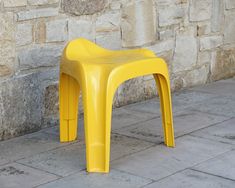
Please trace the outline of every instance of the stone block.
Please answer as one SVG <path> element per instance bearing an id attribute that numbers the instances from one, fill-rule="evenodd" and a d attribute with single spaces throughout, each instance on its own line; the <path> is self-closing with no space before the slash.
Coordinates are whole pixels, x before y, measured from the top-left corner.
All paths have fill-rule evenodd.
<path id="1" fill-rule="evenodd" d="M 141 0 L 139 1 L 131 2 L 124 5 L 122 11 L 122 20 L 121 24 L 122 38 L 122 46 L 125 47 L 130 47 L 139 46 L 153 42 L 156 40 L 156 20 L 154 4 L 152 0 Z"/>
<path id="2" fill-rule="evenodd" d="M 11 74 L 12 72 L 12 70 L 6 65 L 0 65 L 0 77 L 6 76 Z"/>
<path id="3" fill-rule="evenodd" d="M 235 37 L 234 33 L 235 29 L 235 12 L 233 11 L 227 11 L 225 15 L 225 21 L 224 28 L 227 28 L 224 31 L 224 43 L 228 44 L 230 43 L 234 43 L 235 41 Z"/>
<path id="4" fill-rule="evenodd" d="M 65 41 L 67 38 L 67 20 L 56 20 L 48 22 L 46 24 L 46 42 L 58 42 Z"/>
<path id="5" fill-rule="evenodd" d="M 210 36 L 206 37 L 202 37 L 200 40 L 200 51 L 213 49 L 218 47 L 222 45 L 223 43 L 223 37 L 221 36 Z"/>
<path id="6" fill-rule="evenodd" d="M 107 1 L 105 0 L 85 0 L 87 1 L 81 0 L 62 0 L 62 5 L 61 3 L 62 9 L 65 13 L 67 13 L 72 14 L 80 16 L 81 15 L 90 15 L 101 11 L 106 7 L 107 3 Z"/>
<path id="7" fill-rule="evenodd" d="M 212 0 L 190 0 L 189 15 L 190 22 L 191 21 L 196 21 L 209 20 L 211 18 L 212 4 Z"/>
<path id="8" fill-rule="evenodd" d="M 116 32 L 111 32 L 97 33 L 95 40 L 96 43 L 101 46 L 108 49 L 116 50 L 120 50 L 121 48 L 121 35 L 120 31 L 114 31 Z"/>
<path id="9" fill-rule="evenodd" d="M 42 100 L 41 91 L 39 85 L 40 83 L 37 74 L 30 74 L 28 75 L 14 78 L 1 82 L 0 87 L 0 101 L 1 107 L 0 114 L 0 118 L 2 118 L 2 124 L 0 124 L 0 139 L 7 139 L 15 136 L 24 134 L 28 132 L 34 131 L 39 129 L 41 125 L 41 110 Z"/>
<path id="10" fill-rule="evenodd" d="M 227 10 L 232 9 L 234 9 L 235 7 L 235 1 L 233 0 L 225 0 L 225 6 Z"/>
<path id="11" fill-rule="evenodd" d="M 196 85 L 205 84 L 207 82 L 209 74 L 209 65 L 207 64 L 208 65 L 204 65 L 198 68 L 195 68 L 195 69 L 188 72 L 187 72 L 183 78 L 183 84 L 184 82 L 183 86 L 186 87 Z"/>
<path id="12" fill-rule="evenodd" d="M 46 40 L 46 25 L 44 21 L 41 21 L 37 22 L 34 26 L 34 39 L 35 43 L 44 43 Z"/>
<path id="13" fill-rule="evenodd" d="M 221 31 L 222 28 L 224 23 L 224 2 L 220 0 L 213 0 L 212 11 L 211 24 L 211 28 L 212 32 L 216 32 Z"/>
<path id="14" fill-rule="evenodd" d="M 44 111 L 43 113 L 44 117 L 53 116 L 51 117 L 56 116 L 58 117 L 59 107 L 59 97 L 58 88 L 58 84 L 54 84 L 46 87 L 44 93 Z"/>
<path id="15" fill-rule="evenodd" d="M 69 19 L 68 24 L 68 36 L 69 40 L 71 40 L 82 37 L 90 40 L 94 41 L 95 36 L 94 27 L 92 20 L 88 19 L 87 20 L 85 19 L 78 20 L 76 19 Z"/>
<path id="16" fill-rule="evenodd" d="M 26 45 L 32 43 L 33 37 L 33 32 L 32 34 L 33 29 L 32 25 L 29 23 L 23 23 L 21 24 L 17 24 L 16 33 L 16 45 L 19 46 Z"/>
<path id="17" fill-rule="evenodd" d="M 174 37 L 174 33 L 173 29 L 169 29 L 162 31 L 158 32 L 158 36 L 160 40 L 166 40 L 170 38 L 173 38 Z"/>
<path id="18" fill-rule="evenodd" d="M 58 14 L 58 8 L 41 8 L 39 9 L 33 9 L 29 10 L 21 11 L 17 13 L 17 20 L 20 21 L 34 19 L 38 18 L 47 17 L 57 16 Z"/>
<path id="19" fill-rule="evenodd" d="M 53 45 L 47 46 L 43 46 L 37 45 L 33 47 L 28 49 L 24 49 L 20 51 L 18 56 L 20 68 L 23 69 L 35 68 L 40 67 L 50 66 L 54 66 L 59 64 L 59 59 L 62 53 L 63 47 L 64 46 Z"/>
<path id="20" fill-rule="evenodd" d="M 200 22 L 202 23 L 198 23 L 197 26 L 197 36 L 208 35 L 211 31 L 211 24 L 207 22 L 206 23 L 204 22 Z"/>
<path id="21" fill-rule="evenodd" d="M 101 15 L 97 17 L 95 24 L 96 26 L 96 32 L 106 32 L 117 31 L 121 30 L 118 28 L 120 27 L 121 15 L 119 11 L 114 12 L 112 11 L 113 12 L 108 12 Z"/>
<path id="22" fill-rule="evenodd" d="M 199 65 L 203 65 L 208 64 L 208 66 L 211 62 L 211 52 L 209 51 L 200 51 L 198 54 L 198 60 L 197 64 Z"/>
<path id="23" fill-rule="evenodd" d="M 217 80 L 227 78 L 234 76 L 235 72 L 235 58 L 234 53 L 235 55 L 235 49 L 233 48 L 234 49 L 222 50 L 217 50 L 216 54 L 214 54 L 214 57 L 211 64 L 211 79 L 213 80 Z"/>
<path id="24" fill-rule="evenodd" d="M 0 23 L 1 27 L 0 34 L 0 41 L 5 40 L 12 40 L 14 37 L 15 31 L 14 20 L 14 16 L 12 12 L 8 12 L 4 13 L 0 12 Z"/>
<path id="25" fill-rule="evenodd" d="M 166 40 L 159 42 L 152 46 L 149 46 L 148 49 L 149 49 L 156 53 L 157 54 L 168 51 L 173 50 L 174 50 L 175 44 L 175 43 L 174 39 L 168 39 L 170 40 Z"/>
<path id="26" fill-rule="evenodd" d="M 197 59 L 197 42 L 195 37 L 191 36 L 184 36 L 178 35 L 176 38 L 176 44 L 175 51 L 173 59 L 172 70 L 174 73 L 186 70 L 190 70 L 193 69 L 193 66 L 196 65 Z"/>
<path id="27" fill-rule="evenodd" d="M 177 4 L 174 2 L 172 3 L 166 5 L 168 6 L 159 6 L 159 11 L 158 16 L 159 26 L 161 27 L 168 26 L 174 24 L 179 24 L 187 15 L 187 8 L 186 4 Z"/>
<path id="28" fill-rule="evenodd" d="M 28 4 L 31 5 L 45 5 L 58 3 L 60 0 L 28 0 Z"/>
<path id="29" fill-rule="evenodd" d="M 2 69 L 0 75 L 7 75 L 14 69 L 15 65 L 15 33 L 14 16 L 12 12 L 6 12 L 4 13 L 0 12 L 0 27 L 1 25 L 0 34 L 0 65 L 3 70 Z"/>
<path id="30" fill-rule="evenodd" d="M 27 4 L 27 0 L 4 0 L 3 3 L 4 7 L 8 7 L 6 8 L 11 7 L 15 7 L 26 6 Z"/>

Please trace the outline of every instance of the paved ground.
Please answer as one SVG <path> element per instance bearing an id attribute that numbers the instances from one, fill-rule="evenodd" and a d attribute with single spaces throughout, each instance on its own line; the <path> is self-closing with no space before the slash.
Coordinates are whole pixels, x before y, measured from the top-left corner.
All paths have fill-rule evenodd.
<path id="1" fill-rule="evenodd" d="M 168 148 L 163 145 L 161 122 L 158 99 L 154 99 L 143 102 L 130 105 L 114 110 L 113 115 L 111 157 L 111 172 L 108 174 L 87 174 L 85 170 L 85 151 L 82 131 L 78 132 L 80 136 L 78 141 L 67 144 L 60 144 L 58 138 L 58 127 L 45 129 L 39 132 L 20 137 L 6 141 L 0 143 L 0 188 L 26 188 L 30 187 L 49 188 L 107 188 L 120 188 L 131 187 L 136 188 L 140 187 L 151 188 L 169 188 L 173 187 L 186 188 L 190 187 L 201 188 L 235 187 L 235 79 L 230 79 L 213 83 L 205 86 L 197 87 L 179 92 L 173 94 L 174 123 L 176 139 L 176 148 Z M 79 120 L 80 125 L 83 125 L 83 121 Z"/>

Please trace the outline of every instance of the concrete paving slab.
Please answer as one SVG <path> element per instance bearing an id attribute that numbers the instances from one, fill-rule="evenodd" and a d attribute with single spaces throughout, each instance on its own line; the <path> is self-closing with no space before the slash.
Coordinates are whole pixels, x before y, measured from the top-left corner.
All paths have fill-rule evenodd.
<path id="1" fill-rule="evenodd" d="M 6 162 L 10 162 L 23 158 L 28 157 L 35 154 L 53 149 L 54 148 L 61 147 L 66 145 L 68 144 L 60 144 L 58 138 L 52 135 L 53 134 L 48 134 L 40 132 L 35 132 L 37 133 L 30 134 L 12 139 L 6 141 L 0 142 L 0 164 L 5 164 Z"/>
<path id="2" fill-rule="evenodd" d="M 56 181 L 46 184 L 40 186 L 37 188 L 90 188 L 136 188 L 141 187 L 151 182 L 151 180 L 132 175 L 124 172 L 122 172 L 115 170 L 110 170 L 112 171 L 108 174 L 97 174 L 99 173 L 88 174 L 84 171 Z"/>
<path id="3" fill-rule="evenodd" d="M 125 109 L 131 110 L 135 112 L 147 113 L 148 114 L 153 118 L 155 117 L 159 117 L 161 114 L 160 109 L 160 105 L 159 98 L 158 97 L 148 100 L 137 103 L 136 103 L 122 107 Z"/>
<path id="4" fill-rule="evenodd" d="M 61 176 L 67 176 L 74 173 L 82 170 L 85 169 L 85 148 L 83 145 L 75 143 L 76 144 L 69 145 L 65 147 L 46 152 L 40 153 L 31 157 L 27 158 L 17 161 L 18 163 L 27 165 L 28 166 L 46 171 Z"/>
<path id="5" fill-rule="evenodd" d="M 0 187 L 3 188 L 30 188 L 43 184 L 57 179 L 60 178 L 54 175 L 35 169 L 19 164 L 15 163 L 11 163 L 3 166 L 0 166 Z"/>
<path id="6" fill-rule="evenodd" d="M 170 175 L 179 171 L 197 164 L 227 151 L 231 150 L 231 145 L 221 143 L 204 139 L 194 137 L 190 136 L 184 136 L 176 139 L 176 148 L 168 148 L 163 145 L 159 145 L 129 156 L 123 158 L 112 162 L 112 168 L 117 169 L 131 173 L 139 176 L 153 179 L 158 180 L 162 178 Z"/>
<path id="7" fill-rule="evenodd" d="M 234 180 L 234 188 L 235 186 L 235 151 L 233 150 L 234 151 L 230 151 L 223 154 L 214 158 L 204 162 L 192 168 L 203 172 L 204 172 L 222 177 L 227 178 Z"/>
<path id="8" fill-rule="evenodd" d="M 192 89 L 190 90 L 203 92 L 210 93 L 223 96 L 233 96 L 234 98 L 235 90 L 235 80 L 231 79 L 227 80 L 223 80 L 208 84 L 205 85 L 192 88 Z"/>
<path id="9" fill-rule="evenodd" d="M 112 121 L 112 130 L 123 128 L 136 123 L 141 122 L 148 120 L 152 118 L 152 116 L 146 113 L 140 112 L 135 112 L 122 108 L 118 108 L 113 110 Z M 78 122 L 78 140 L 80 141 L 84 141 L 84 121 L 83 119 L 79 119 Z M 47 128 L 43 130 L 42 131 L 47 133 L 56 135 L 59 139 L 59 126 L 55 126 L 53 127 Z"/>
<path id="10" fill-rule="evenodd" d="M 175 174 L 169 177 L 144 187 L 145 188 L 193 188 L 234 188 L 235 186 L 235 182 L 233 181 L 214 176 L 199 172 L 191 170 L 185 170 L 183 171 Z"/>
<path id="11" fill-rule="evenodd" d="M 151 114 L 142 112 L 134 112 L 133 114 L 133 111 L 125 109 L 126 108 L 118 108 L 113 110 L 112 121 L 112 130 L 123 128 L 136 123 L 145 121 L 150 119 L 153 118 Z"/>
<path id="12" fill-rule="evenodd" d="M 51 151 L 41 153 L 32 157 L 17 161 L 22 164 L 47 171 L 61 176 L 67 176 L 82 170 L 86 168 L 85 151 L 85 144 L 76 143 L 71 145 Z M 118 135 L 112 135 L 111 150 L 111 161 L 133 153 L 146 149 L 154 145 L 153 144 L 139 140 Z"/>
<path id="13" fill-rule="evenodd" d="M 228 117 L 235 117 L 235 101 L 233 98 L 229 97 L 224 97 L 218 96 L 209 99 L 190 107 L 186 108 L 186 110 L 194 110 L 217 115 L 222 115 Z"/>
<path id="14" fill-rule="evenodd" d="M 182 113 L 174 116 L 174 127 L 175 135 L 176 137 L 184 135 L 196 130 L 198 130 L 202 128 L 207 127 L 216 123 L 221 122 L 229 118 L 228 117 L 211 115 L 209 114 L 193 111 L 187 111 Z M 140 123 L 138 123 L 135 125 L 112 131 L 123 135 L 124 135 L 132 137 L 155 143 L 159 143 L 163 142 L 163 131 L 161 118 L 157 118 L 150 120 Z"/>
<path id="15" fill-rule="evenodd" d="M 201 92 L 186 90 L 181 90 L 183 91 L 176 92 L 172 94 L 172 103 L 173 113 L 176 114 L 181 113 L 185 108 L 190 107 L 196 105 L 200 102 L 202 102 L 211 98 L 215 97 L 215 95 L 213 94 Z M 161 117 L 160 106 L 159 98 L 157 96 L 156 98 L 138 103 L 125 106 L 123 108 L 137 112 L 148 113 L 150 116 L 152 113 L 152 117 Z"/>
<path id="16" fill-rule="evenodd" d="M 191 134 L 195 136 L 204 138 L 214 140 L 225 143 L 234 144 L 235 146 L 235 118 L 233 118 L 228 120 L 211 127 L 206 128 L 195 132 Z"/>

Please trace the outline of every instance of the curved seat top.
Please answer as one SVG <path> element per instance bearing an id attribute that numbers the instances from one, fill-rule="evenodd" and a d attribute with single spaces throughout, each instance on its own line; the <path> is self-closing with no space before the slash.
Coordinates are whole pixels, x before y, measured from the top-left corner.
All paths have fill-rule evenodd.
<path id="1" fill-rule="evenodd" d="M 64 57 L 65 57 L 70 60 L 82 60 L 87 62 L 96 63 L 122 63 L 132 61 L 137 61 L 143 59 L 156 57 L 154 53 L 151 51 L 146 49 L 116 50 L 109 50 L 99 46 L 92 42 L 83 38 L 79 38 L 71 41 L 68 43 L 64 51 Z"/>

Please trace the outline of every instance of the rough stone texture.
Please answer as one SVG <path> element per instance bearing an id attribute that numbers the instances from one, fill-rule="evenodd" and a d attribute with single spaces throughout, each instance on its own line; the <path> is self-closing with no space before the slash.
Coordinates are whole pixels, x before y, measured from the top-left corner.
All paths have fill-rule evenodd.
<path id="1" fill-rule="evenodd" d="M 183 78 L 184 87 L 191 86 L 189 85 L 194 85 L 205 84 L 207 82 L 209 73 L 209 66 L 207 65 L 205 65 L 201 67 L 188 72 L 186 74 Z"/>
<path id="2" fill-rule="evenodd" d="M 41 21 L 40 21 L 36 23 L 34 27 L 34 39 L 35 43 L 44 43 L 46 40 L 46 26 L 45 22 Z"/>
<path id="3" fill-rule="evenodd" d="M 28 23 L 27 24 L 23 23 L 24 24 L 19 24 L 17 25 L 16 34 L 16 45 L 19 46 L 26 45 L 31 43 L 33 39 L 32 35 L 33 29 L 32 25 Z"/>
<path id="4" fill-rule="evenodd" d="M 6 76 L 11 74 L 12 73 L 10 68 L 8 66 L 4 65 L 0 65 L 0 78 L 2 76 Z"/>
<path id="5" fill-rule="evenodd" d="M 191 4 L 189 12 L 190 21 L 199 21 L 206 20 L 211 18 L 212 1 L 213 0 L 190 0 L 190 4 Z"/>
<path id="6" fill-rule="evenodd" d="M 65 41 L 67 38 L 67 20 L 54 20 L 56 21 L 51 21 L 46 23 L 46 42 L 56 42 Z"/>
<path id="7" fill-rule="evenodd" d="M 4 7 L 15 7 L 26 6 L 27 4 L 27 0 L 4 0 L 3 3 Z"/>
<path id="8" fill-rule="evenodd" d="M 208 35 L 211 31 L 211 27 L 210 23 L 206 22 L 201 22 L 203 23 L 198 23 L 197 28 L 197 36 Z"/>
<path id="9" fill-rule="evenodd" d="M 227 43 L 234 43 L 235 41 L 235 37 L 234 33 L 235 27 L 235 21 L 234 16 L 235 18 L 235 12 L 233 11 L 228 11 L 225 15 L 225 26 L 223 26 L 227 29 L 224 30 L 224 42 Z"/>
<path id="10" fill-rule="evenodd" d="M 150 43 L 156 40 L 156 26 L 155 13 L 154 9 L 153 2 L 152 0 L 139 0 L 141 1 L 137 1 L 126 4 L 123 8 L 122 13 L 122 21 L 121 25 L 122 35 L 122 43 L 123 47 L 130 47 L 139 46 Z"/>
<path id="11" fill-rule="evenodd" d="M 45 111 L 44 109 L 44 114 L 46 117 L 49 116 L 58 116 L 59 108 L 59 99 L 58 88 L 58 84 L 53 84 L 55 85 L 50 85 L 45 88 L 44 99 L 44 105 Z"/>
<path id="12" fill-rule="evenodd" d="M 221 36 L 210 36 L 208 37 L 204 37 L 200 39 L 200 48 L 201 52 L 203 50 L 208 50 L 221 46 L 223 42 L 223 37 Z"/>
<path id="13" fill-rule="evenodd" d="M 19 62 L 20 68 L 25 69 L 33 68 L 37 67 L 41 67 L 57 65 L 59 64 L 59 59 L 62 53 L 63 47 L 64 46 L 57 46 L 59 45 L 54 46 L 50 45 L 52 46 L 35 46 L 29 49 L 20 51 L 19 54 Z"/>
<path id="14" fill-rule="evenodd" d="M 190 70 L 196 64 L 197 58 L 197 44 L 196 39 L 192 36 L 180 36 L 180 35 L 176 37 L 176 45 L 174 57 L 173 62 L 173 72 L 177 72 L 186 70 Z"/>
<path id="15" fill-rule="evenodd" d="M 28 4 L 31 5 L 44 5 L 57 3 L 61 0 L 28 0 Z"/>
<path id="16" fill-rule="evenodd" d="M 84 19 L 80 20 L 72 19 L 68 21 L 68 34 L 69 40 L 72 40 L 81 37 L 91 40 L 94 40 L 95 35 L 94 34 L 94 27 L 91 20 L 86 20 Z"/>
<path id="17" fill-rule="evenodd" d="M 14 20 L 13 13 L 9 12 L 5 13 L 0 13 L 0 23 L 1 27 L 0 32 L 0 66 L 4 69 L 2 70 L 1 71 L 1 75 L 8 75 L 9 72 L 12 72 L 15 66 L 14 64 L 15 56 L 15 42 L 14 44 L 15 38 L 15 33 Z"/>
<path id="18" fill-rule="evenodd" d="M 62 0 L 62 8 L 64 12 L 71 14 L 78 15 L 87 15 L 96 13 L 102 11 L 105 7 L 107 2 L 105 1 L 107 0 L 85 0 L 87 1 L 81 0 Z"/>
<path id="19" fill-rule="evenodd" d="M 37 74 L 30 74 L 25 76 L 12 79 L 0 83 L 0 89 L 1 87 L 0 94 L 0 115 L 2 122 L 0 125 L 0 139 L 6 139 L 17 135 L 21 135 L 34 130 L 34 131 L 39 129 L 41 124 L 41 114 L 42 96 L 39 85 L 39 79 Z"/>
<path id="20" fill-rule="evenodd" d="M 231 49 L 229 50 L 218 50 L 215 56 L 215 58 L 213 62 L 212 60 L 211 71 L 211 79 L 213 80 L 217 80 L 227 78 L 233 76 L 234 76 L 235 72 L 235 49 Z"/>
<path id="21" fill-rule="evenodd" d="M 17 19 L 18 21 L 34 19 L 39 18 L 46 17 L 50 17 L 58 15 L 58 8 L 43 8 L 41 9 L 34 9 L 25 11 L 21 11 L 17 13 Z"/>
<path id="22" fill-rule="evenodd" d="M 235 7 L 235 1 L 231 0 L 225 0 L 226 9 L 230 10 L 228 9 L 234 9 Z"/>
<path id="23" fill-rule="evenodd" d="M 221 30 L 223 25 L 224 19 L 224 15 L 223 17 L 224 11 L 224 5 L 223 1 L 219 0 L 213 0 L 212 11 L 211 24 L 211 28 L 212 32 L 217 32 Z"/>
<path id="24" fill-rule="evenodd" d="M 160 31 L 158 35 L 160 40 L 165 40 L 171 38 L 175 37 L 174 36 L 174 31 L 169 29 L 162 31 Z"/>
<path id="25" fill-rule="evenodd" d="M 95 24 L 96 28 L 96 32 L 104 32 L 119 31 L 119 27 L 121 19 L 121 15 L 120 12 L 116 11 L 117 12 L 111 12 L 105 13 L 99 16 L 97 19 Z"/>
<path id="26" fill-rule="evenodd" d="M 120 31 L 116 31 L 118 32 L 108 32 L 100 33 L 96 35 L 95 42 L 99 45 L 105 48 L 115 50 L 120 50 L 121 48 L 121 35 Z"/>
<path id="27" fill-rule="evenodd" d="M 182 1 L 179 3 L 178 4 L 175 0 L 172 2 L 167 3 L 163 6 L 160 6 L 159 9 L 159 16 L 158 14 L 159 26 L 161 27 L 180 23 L 186 15 L 186 10 L 187 4 L 186 4 Z"/>
<path id="28" fill-rule="evenodd" d="M 156 54 L 161 53 L 165 51 L 173 50 L 175 45 L 175 41 L 171 39 L 167 40 L 165 40 L 161 42 L 155 44 L 155 45 L 148 47 L 148 48 L 156 53 Z"/>

